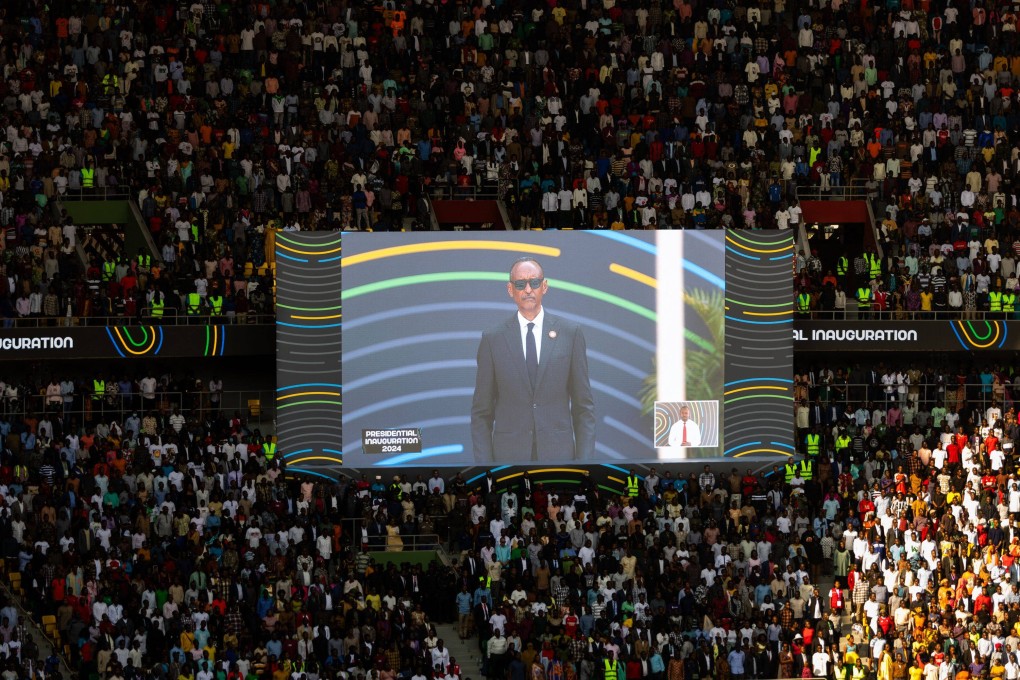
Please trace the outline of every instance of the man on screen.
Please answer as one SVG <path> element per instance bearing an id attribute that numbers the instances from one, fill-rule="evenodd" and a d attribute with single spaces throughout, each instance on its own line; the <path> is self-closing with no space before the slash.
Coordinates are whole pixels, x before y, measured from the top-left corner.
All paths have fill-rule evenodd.
<path id="1" fill-rule="evenodd" d="M 690 408 L 687 406 L 682 406 L 680 410 L 680 420 L 673 424 L 670 429 L 668 441 L 668 446 L 701 446 L 701 437 L 700 428 L 697 423 L 690 419 Z"/>
<path id="2" fill-rule="evenodd" d="M 594 405 L 588 374 L 585 339 L 578 325 L 545 312 L 541 303 L 549 288 L 541 265 L 533 258 L 520 258 L 511 268 L 506 290 L 517 306 L 517 313 L 498 326 L 483 333 L 477 355 L 477 370 L 471 417 L 472 441 L 476 462 L 583 460 L 594 457 L 595 431 Z"/>

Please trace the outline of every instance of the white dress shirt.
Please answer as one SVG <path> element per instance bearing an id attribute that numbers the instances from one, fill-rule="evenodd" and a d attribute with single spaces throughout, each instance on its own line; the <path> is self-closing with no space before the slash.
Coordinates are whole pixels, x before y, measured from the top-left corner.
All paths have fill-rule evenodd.
<path id="1" fill-rule="evenodd" d="M 689 446 L 700 446 L 701 442 L 701 435 L 699 426 L 693 420 L 689 419 L 685 421 L 678 421 L 671 426 L 668 442 L 669 446 L 681 446 L 684 439 L 684 426 L 686 426 L 686 441 Z"/>
<path id="2" fill-rule="evenodd" d="M 534 323 L 533 333 L 534 333 L 536 345 L 536 361 L 540 365 L 541 359 L 544 318 L 544 309 L 543 307 L 533 321 L 528 321 L 519 311 L 517 316 L 519 321 L 522 346 L 525 358 L 526 356 L 527 346 L 528 323 Z"/>

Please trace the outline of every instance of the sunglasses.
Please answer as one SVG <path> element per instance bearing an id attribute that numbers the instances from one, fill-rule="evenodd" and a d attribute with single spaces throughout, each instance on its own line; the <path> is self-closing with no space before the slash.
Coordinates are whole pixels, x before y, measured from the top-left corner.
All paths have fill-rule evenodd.
<path id="1" fill-rule="evenodd" d="M 534 290 L 537 290 L 542 284 L 544 280 L 544 277 L 540 277 L 536 278 L 513 280 L 511 282 L 516 290 L 521 291 L 525 290 L 528 285 Z"/>

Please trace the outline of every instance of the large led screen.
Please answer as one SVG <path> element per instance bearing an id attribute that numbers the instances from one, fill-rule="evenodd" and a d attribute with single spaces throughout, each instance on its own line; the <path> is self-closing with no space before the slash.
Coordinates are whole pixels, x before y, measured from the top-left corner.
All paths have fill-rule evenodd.
<path id="1" fill-rule="evenodd" d="M 555 464 L 573 462 L 644 462 L 723 455 L 725 231 L 657 232 L 556 232 L 343 234 L 342 271 L 343 466 L 351 467 L 419 465 L 444 466 Z"/>

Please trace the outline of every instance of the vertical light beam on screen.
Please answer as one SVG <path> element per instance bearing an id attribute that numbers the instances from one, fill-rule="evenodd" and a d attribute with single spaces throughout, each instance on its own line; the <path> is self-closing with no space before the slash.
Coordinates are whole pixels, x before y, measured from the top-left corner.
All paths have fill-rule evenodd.
<path id="1" fill-rule="evenodd" d="M 684 254 L 683 234 L 679 232 L 659 232 L 657 237 L 656 276 L 657 283 L 656 294 L 657 327 L 656 332 L 657 400 L 674 402 L 686 400 L 685 348 L 686 344 L 685 331 L 684 276 L 683 266 Z"/>

